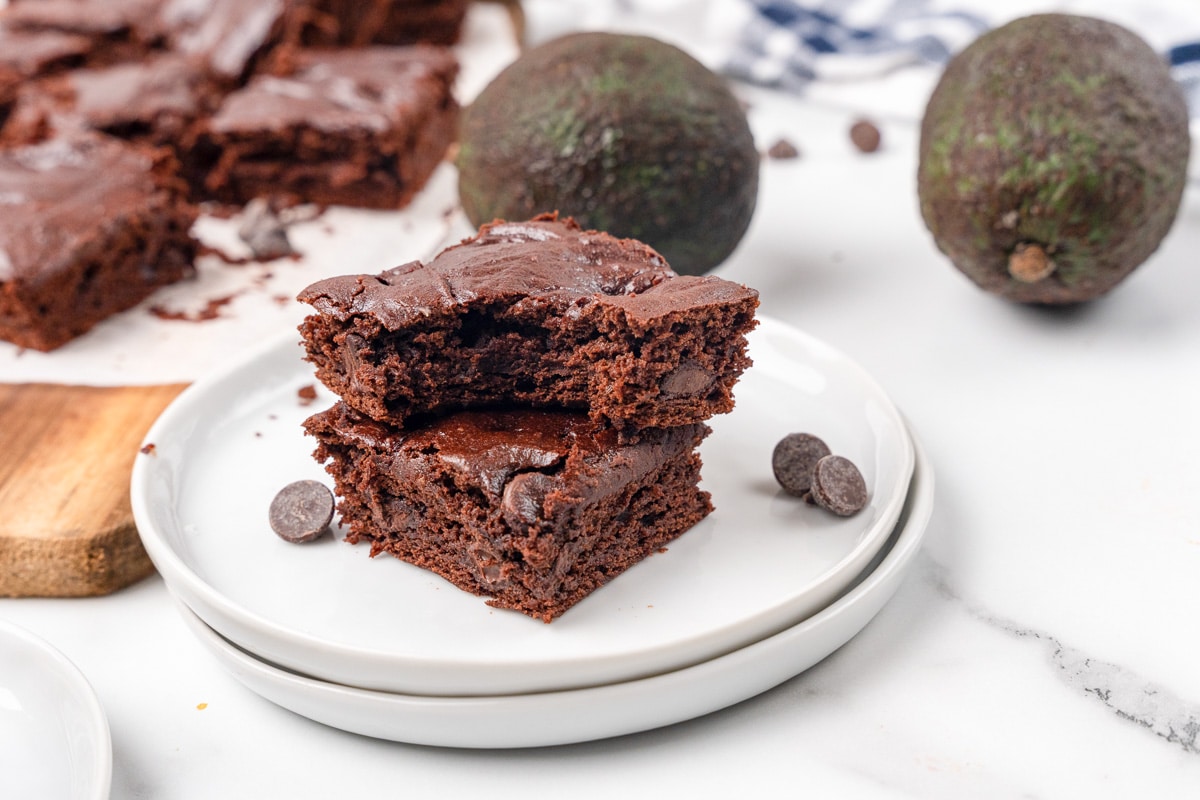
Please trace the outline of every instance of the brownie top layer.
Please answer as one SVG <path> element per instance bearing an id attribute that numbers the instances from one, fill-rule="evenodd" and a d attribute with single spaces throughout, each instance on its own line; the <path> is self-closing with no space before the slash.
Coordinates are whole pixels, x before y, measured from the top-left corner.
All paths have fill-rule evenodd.
<path id="1" fill-rule="evenodd" d="M 0 13 L 0 23 L 15 29 L 30 31 L 51 31 L 92 37 L 107 37 L 134 32 L 149 32 L 154 26 L 155 15 L 162 0 L 18 0 Z"/>
<path id="2" fill-rule="evenodd" d="M 257 55 L 281 37 L 288 22 L 287 14 L 302 6 L 298 0 L 165 0 L 156 18 L 172 48 L 179 52 L 204 59 L 214 72 L 231 79 L 239 78 Z"/>
<path id="3" fill-rule="evenodd" d="M 393 128 L 414 110 L 418 111 L 430 101 L 440 102 L 458 71 L 457 61 L 449 49 L 426 46 L 380 47 L 333 51 L 310 50 L 288 54 L 289 72 L 286 76 L 258 75 L 243 89 L 230 95 L 207 125 L 208 130 L 220 134 L 285 130 L 298 125 L 326 131 L 365 129 L 382 132 Z"/>
<path id="4" fill-rule="evenodd" d="M 204 111 L 207 98 L 205 76 L 192 60 L 179 54 L 159 54 L 145 60 L 98 69 L 76 70 L 62 77 L 64 99 L 72 111 L 95 128 L 107 128 L 129 123 L 151 120 L 165 112 L 194 119 Z"/>
<path id="5" fill-rule="evenodd" d="M 495 222 L 482 226 L 477 235 L 445 250 L 428 263 L 412 262 L 375 275 L 345 275 L 324 280 L 307 287 L 298 297 L 320 312 L 343 321 L 357 315 L 373 316 L 386 330 L 399 330 L 414 321 L 478 303 L 513 306 L 523 302 L 554 313 L 580 313 L 591 303 L 621 309 L 633 317 L 649 318 L 757 295 L 752 289 L 712 276 L 677 276 L 655 250 L 635 240 L 616 238 L 606 233 L 582 230 L 573 219 L 544 214 L 526 222 Z"/>
<path id="6" fill-rule="evenodd" d="M 386 455 L 388 472 L 399 482 L 419 481 L 448 472 L 459 475 L 466 485 L 477 487 L 493 502 L 503 503 L 504 511 L 530 523 L 542 509 L 548 490 L 560 491 L 562 501 L 586 502 L 611 494 L 698 444 L 708 430 L 702 423 L 649 431 L 636 444 L 620 444 L 614 430 L 599 425 L 582 412 L 524 409 L 458 412 L 407 431 L 364 418 L 341 403 L 315 416 L 306 424 L 319 435 L 322 428 L 334 432 L 340 441 Z"/>
<path id="7" fill-rule="evenodd" d="M 23 32 L 5 27 L 0 16 L 0 72 L 8 72 L 19 78 L 36 77 L 60 65 L 67 66 L 86 57 L 92 48 L 89 40 L 83 37 L 69 34 Z"/>
<path id="8" fill-rule="evenodd" d="M 103 244 L 95 239 L 97 229 L 116 224 L 127 224 L 142 211 L 162 205 L 164 192 L 158 178 L 156 160 L 146 151 L 107 137 L 78 134 L 23 147 L 0 150 L 0 283 L 16 278 L 35 283 L 40 275 L 50 276 Z"/>

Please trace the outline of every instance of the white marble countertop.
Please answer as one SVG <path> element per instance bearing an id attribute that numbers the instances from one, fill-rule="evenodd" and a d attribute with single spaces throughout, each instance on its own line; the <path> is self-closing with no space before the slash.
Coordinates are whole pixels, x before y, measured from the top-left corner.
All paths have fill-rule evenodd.
<path id="1" fill-rule="evenodd" d="M 0 599 L 0 616 L 34 631 L 63 651 L 90 679 L 109 717 L 113 743 L 113 799 L 135 798 L 465 796 L 801 796 L 860 798 L 1104 798 L 1200 796 L 1200 509 L 1200 186 L 1190 185 L 1176 225 L 1161 249 L 1108 297 L 1081 308 L 1051 311 L 1015 306 L 976 290 L 936 251 L 919 218 L 915 195 L 915 124 L 902 113 L 880 115 L 885 148 L 868 157 L 852 150 L 845 132 L 858 111 L 830 96 L 786 97 L 745 89 L 760 146 L 784 135 L 802 150 L 796 161 L 764 161 L 759 208 L 747 239 L 718 274 L 759 288 L 764 311 L 827 341 L 863 365 L 887 390 L 923 441 L 937 476 L 937 499 L 923 550 L 895 597 L 859 635 L 823 662 L 765 694 L 702 718 L 655 731 L 579 745 L 512 752 L 439 749 L 372 740 L 318 725 L 264 701 L 226 674 L 183 625 L 158 577 L 106 597 L 82 600 Z"/>

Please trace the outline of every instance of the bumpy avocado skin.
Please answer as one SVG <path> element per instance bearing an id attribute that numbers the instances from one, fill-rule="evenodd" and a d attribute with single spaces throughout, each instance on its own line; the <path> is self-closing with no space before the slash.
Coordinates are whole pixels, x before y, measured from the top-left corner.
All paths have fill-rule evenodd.
<path id="1" fill-rule="evenodd" d="M 703 274 L 729 256 L 747 230 L 757 202 L 759 158 L 745 114 L 725 82 L 683 51 L 653 38 L 612 33 L 584 33 L 565 36 L 530 50 L 499 74 L 462 114 L 458 159 L 460 201 L 470 221 L 478 226 L 495 218 L 525 219 L 550 210 L 573 216 L 583 226 L 642 241 L 657 249 L 679 274 Z"/>
<path id="2" fill-rule="evenodd" d="M 981 288 L 1020 303 L 1065 304 L 1090 300 L 1106 293 L 1152 254 L 1173 224 L 1185 185 L 1190 145 L 1186 102 L 1159 55 L 1134 33 L 1103 20 L 1070 15 L 1046 14 L 1022 18 L 983 35 L 949 62 L 924 111 L 919 148 L 918 191 L 922 215 L 940 250 Z M 1050 276 L 1031 282 L 1019 281 L 1008 272 L 1009 255 L 1021 245 L 1038 245 L 1056 266 Z"/>

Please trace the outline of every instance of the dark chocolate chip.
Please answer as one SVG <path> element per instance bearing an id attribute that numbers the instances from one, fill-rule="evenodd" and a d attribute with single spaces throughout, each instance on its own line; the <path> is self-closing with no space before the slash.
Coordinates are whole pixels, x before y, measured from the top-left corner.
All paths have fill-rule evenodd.
<path id="1" fill-rule="evenodd" d="M 694 396 L 706 391 L 712 386 L 715 377 L 712 372 L 695 361 L 685 360 L 669 373 L 662 378 L 660 385 L 660 391 L 667 398 Z"/>
<path id="2" fill-rule="evenodd" d="M 850 516 L 862 509 L 867 504 L 868 494 L 864 478 L 856 466 L 847 458 L 835 455 L 828 455 L 821 458 L 814 467 L 812 477 L 811 497 L 816 504 L 840 516 Z"/>
<path id="3" fill-rule="evenodd" d="M 801 498 L 809 492 L 814 468 L 821 458 L 830 454 L 830 449 L 823 440 L 811 434 L 805 433 L 793 433 L 784 437 L 775 447 L 772 458 L 772 465 L 776 479 L 786 492 Z"/>
<path id="4" fill-rule="evenodd" d="M 297 543 L 311 542 L 328 530 L 334 511 L 334 498 L 332 492 L 322 483 L 312 480 L 300 480 L 287 485 L 276 495 L 271 504 L 269 514 L 270 524 L 275 533 L 288 542 Z"/>
<path id="5" fill-rule="evenodd" d="M 542 513 L 546 496 L 553 487 L 553 480 L 545 474 L 536 472 L 527 472 L 514 475 L 504 487 L 501 503 L 501 513 L 506 523 L 514 530 L 522 530 L 536 523 Z"/>
<path id="6" fill-rule="evenodd" d="M 879 149 L 881 142 L 881 133 L 878 127 L 868 120 L 858 120 L 851 126 L 849 135 L 852 142 L 857 149 L 864 153 L 872 153 Z"/>

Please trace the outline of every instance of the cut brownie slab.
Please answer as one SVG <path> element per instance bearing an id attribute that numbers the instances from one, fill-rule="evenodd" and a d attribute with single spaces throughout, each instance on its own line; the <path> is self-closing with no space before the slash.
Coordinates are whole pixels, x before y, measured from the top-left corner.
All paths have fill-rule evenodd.
<path id="1" fill-rule="evenodd" d="M 641 243 L 581 229 L 572 221 L 546 215 L 527 222 L 488 224 L 474 237 L 445 250 L 427 264 L 411 263 L 377 275 L 349 275 L 319 281 L 299 295 L 316 310 L 300 325 L 306 350 L 320 380 L 359 412 L 401 425 L 411 416 L 484 406 L 513 404 L 580 409 L 619 428 L 667 427 L 696 422 L 733 409 L 733 386 L 749 363 L 745 335 L 756 323 L 757 291 L 714 276 L 676 276 L 658 253 Z"/>
<path id="2" fill-rule="evenodd" d="M 152 19 L 171 49 L 202 61 L 208 70 L 233 85 L 241 82 L 267 57 L 273 48 L 283 43 L 296 41 L 309 17 L 306 0 L 162 0 L 157 14 Z"/>
<path id="3" fill-rule="evenodd" d="M 6 9 L 0 10 L 0 25 L 12 31 L 32 35 L 70 36 L 87 41 L 87 63 L 93 65 L 114 63 L 125 60 L 140 58 L 152 48 L 163 43 L 156 17 L 161 0 L 16 0 Z"/>
<path id="4" fill-rule="evenodd" d="M 98 68 L 74 70 L 24 85 L 2 136 L 5 142 L 26 143 L 36 141 L 53 131 L 80 128 L 99 131 L 132 141 L 171 147 L 183 157 L 191 150 L 193 125 L 218 105 L 221 96 L 216 83 L 193 59 L 176 53 L 156 53 L 138 61 Z"/>
<path id="5" fill-rule="evenodd" d="M 26 32 L 15 30 L 5 24 L 0 16 L 0 74 L 10 75 L 10 80 L 18 81 L 62 70 L 82 64 L 90 51 L 91 43 L 84 37 L 67 34 Z"/>
<path id="6" fill-rule="evenodd" d="M 448 48 L 416 46 L 408 47 L 376 47 L 339 51 L 314 50 L 289 53 L 287 75 L 257 75 L 246 88 L 230 94 L 214 115 L 199 130 L 196 153 L 210 165 L 201 178 L 205 194 L 224 202 L 242 204 L 255 197 L 275 196 L 288 201 L 393 209 L 407 204 L 443 158 L 455 135 L 459 108 L 451 93 L 458 63 Z"/>
<path id="7" fill-rule="evenodd" d="M 621 445 L 612 429 L 602 428 L 581 413 L 529 410 L 459 413 L 407 432 L 360 416 L 341 403 L 307 420 L 306 429 L 318 439 L 317 456 L 335 479 L 342 521 L 349 526 L 349 542 L 370 542 L 372 555 L 384 552 L 439 574 L 459 588 L 491 598 L 488 604 L 519 611 L 547 622 L 693 526 L 712 511 L 708 494 L 698 488 L 700 460 L 695 450 L 709 429 L 702 424 L 644 432 L 638 443 Z"/>
<path id="8" fill-rule="evenodd" d="M 82 134 L 50 139 L 36 145 L 0 150 L 0 338 L 24 347 L 49 351 L 92 328 L 98 321 L 138 303 L 158 287 L 190 274 L 198 245 L 189 232 L 197 211 L 185 199 L 185 190 L 172 161 L 160 151 L 140 148 L 106 136 Z"/>
<path id="9" fill-rule="evenodd" d="M 15 30 L 5 23 L 4 17 L 0 15 L 0 125 L 2 125 L 17 98 L 19 90 L 25 81 L 82 64 L 91 50 L 91 44 L 85 37 L 53 33 L 32 33 Z"/>

